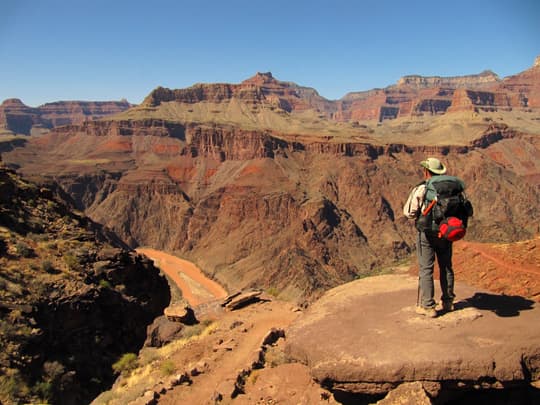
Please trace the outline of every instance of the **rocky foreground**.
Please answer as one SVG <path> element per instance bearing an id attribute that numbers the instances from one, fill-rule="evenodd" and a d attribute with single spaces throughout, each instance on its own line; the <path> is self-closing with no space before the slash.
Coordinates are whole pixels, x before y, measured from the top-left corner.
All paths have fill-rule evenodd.
<path id="1" fill-rule="evenodd" d="M 145 348 L 141 351 L 136 367 L 122 374 L 111 391 L 102 394 L 93 404 L 176 404 L 180 403 L 287 404 L 343 403 L 348 404 L 431 404 L 506 403 L 533 404 L 539 400 L 540 360 L 540 310 L 533 301 L 523 297 L 501 295 L 459 284 L 456 311 L 449 313 L 439 312 L 437 319 L 429 319 L 415 314 L 416 278 L 400 273 L 362 279 L 331 289 L 306 311 L 262 293 L 245 306 L 226 308 L 220 300 L 194 309 L 200 324 L 188 326 L 162 318 L 154 323 Z"/>
<path id="2" fill-rule="evenodd" d="M 404 383 L 420 382 L 429 397 L 438 400 L 454 399 L 484 390 L 523 388 L 540 384 L 540 311 L 531 300 L 518 296 L 499 295 L 459 285 L 455 311 L 448 313 L 440 311 L 437 318 L 431 319 L 414 313 L 417 284 L 416 278 L 402 275 L 387 275 L 360 280 L 328 291 L 287 333 L 287 352 L 290 357 L 308 365 L 312 376 L 333 391 L 360 394 L 386 394 Z"/>

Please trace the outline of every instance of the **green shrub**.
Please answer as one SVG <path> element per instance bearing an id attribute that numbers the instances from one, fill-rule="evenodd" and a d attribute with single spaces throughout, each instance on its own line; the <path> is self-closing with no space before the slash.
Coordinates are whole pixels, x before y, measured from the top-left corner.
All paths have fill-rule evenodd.
<path id="1" fill-rule="evenodd" d="M 162 363 L 160 368 L 163 375 L 168 376 L 172 375 L 176 370 L 176 367 L 174 363 L 170 360 L 167 360 Z"/>
<path id="2" fill-rule="evenodd" d="M 99 286 L 103 288 L 107 288 L 110 289 L 111 287 L 111 285 L 109 281 L 105 280 L 103 280 L 103 279 L 99 281 Z"/>
<path id="3" fill-rule="evenodd" d="M 45 404 L 49 402 L 52 398 L 53 396 L 53 384 L 49 382 L 44 382 L 42 381 L 35 384 L 32 390 L 34 394 L 38 396 L 41 399 L 40 404 Z"/>
<path id="4" fill-rule="evenodd" d="M 117 373 L 122 373 L 124 372 L 129 373 L 137 367 L 137 355 L 133 353 L 125 353 L 117 362 L 112 365 L 113 370 Z"/>
<path id="5" fill-rule="evenodd" d="M 81 267 L 78 258 L 74 255 L 70 253 L 67 253 L 63 258 L 64 261 L 70 270 L 80 270 Z"/>

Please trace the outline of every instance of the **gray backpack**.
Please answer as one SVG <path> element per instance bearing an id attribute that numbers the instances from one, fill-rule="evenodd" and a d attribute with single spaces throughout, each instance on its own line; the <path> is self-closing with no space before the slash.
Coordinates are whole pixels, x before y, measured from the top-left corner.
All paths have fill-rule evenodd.
<path id="1" fill-rule="evenodd" d="M 416 221 L 416 226 L 419 231 L 428 231 L 436 233 L 440 233 L 440 225 L 447 222 L 448 218 L 458 218 L 463 224 L 463 228 L 467 227 L 469 217 L 473 215 L 473 208 L 471 203 L 464 195 L 465 184 L 462 180 L 454 176 L 442 175 L 434 175 L 426 183 L 426 188 L 423 207 L 426 207 Z"/>

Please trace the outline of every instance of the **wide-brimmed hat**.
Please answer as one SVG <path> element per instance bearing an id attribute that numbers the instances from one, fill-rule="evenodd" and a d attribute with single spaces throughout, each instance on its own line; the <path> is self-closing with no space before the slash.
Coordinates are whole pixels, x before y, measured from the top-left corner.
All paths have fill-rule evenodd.
<path id="1" fill-rule="evenodd" d="M 430 157 L 420 163 L 421 166 L 425 168 L 431 172 L 435 174 L 443 174 L 446 172 L 446 168 L 444 164 L 441 163 L 439 159 L 432 157 Z"/>

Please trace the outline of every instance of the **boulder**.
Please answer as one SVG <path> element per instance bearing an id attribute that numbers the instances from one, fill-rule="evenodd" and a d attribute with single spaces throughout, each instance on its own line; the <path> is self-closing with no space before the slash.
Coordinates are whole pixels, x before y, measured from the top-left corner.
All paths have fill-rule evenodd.
<path id="1" fill-rule="evenodd" d="M 192 325 L 198 322 L 197 321 L 194 310 L 190 307 L 185 305 L 172 305 L 164 309 L 164 314 L 169 321 L 174 322 L 179 322 L 186 325 Z"/>
<path id="2" fill-rule="evenodd" d="M 245 306 L 261 300 L 260 296 L 263 292 L 260 290 L 253 290 L 249 291 L 244 291 L 233 294 L 229 296 L 223 301 L 222 306 L 230 310 L 234 310 L 239 309 Z"/>
<path id="3" fill-rule="evenodd" d="M 287 355 L 310 366 L 312 377 L 326 387 L 355 394 L 378 395 L 385 394 L 401 384 L 418 381 L 433 396 L 449 392 L 517 387 L 528 387 L 540 377 L 540 310 L 534 306 L 534 302 L 519 296 L 507 296 L 481 292 L 464 285 L 457 285 L 456 311 L 448 313 L 439 312 L 436 318 L 423 317 L 414 312 L 417 293 L 417 279 L 406 275 L 384 275 L 355 281 L 330 290 L 307 310 L 305 314 L 287 332 Z"/>
<path id="4" fill-rule="evenodd" d="M 180 337 L 184 327 L 183 323 L 170 321 L 166 316 L 161 316 L 156 318 L 152 324 L 147 327 L 147 338 L 144 345 L 146 347 L 161 347 L 171 342 Z"/>

